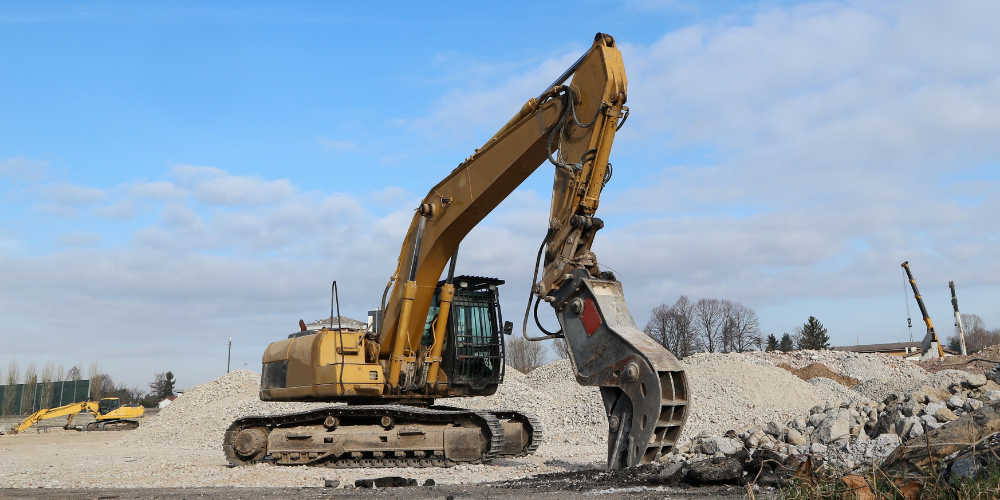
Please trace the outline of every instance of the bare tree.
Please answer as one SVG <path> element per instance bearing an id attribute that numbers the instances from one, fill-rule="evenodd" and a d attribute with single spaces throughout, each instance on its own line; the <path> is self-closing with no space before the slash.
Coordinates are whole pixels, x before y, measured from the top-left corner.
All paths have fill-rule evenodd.
<path id="1" fill-rule="evenodd" d="M 7 385 L 4 391 L 4 395 L 3 400 L 0 404 L 2 404 L 2 414 L 9 415 L 13 413 L 13 409 L 15 405 L 15 394 L 14 387 L 20 382 L 20 369 L 16 359 L 12 358 L 8 365 L 6 383 Z"/>
<path id="2" fill-rule="evenodd" d="M 754 310 L 738 302 L 723 300 L 722 304 L 724 309 L 725 323 L 723 330 L 724 350 L 742 353 L 751 350 L 755 345 L 759 349 L 763 344 L 763 338 L 760 331 L 758 318 Z"/>
<path id="3" fill-rule="evenodd" d="M 514 335 L 507 337 L 506 352 L 506 360 L 507 364 L 525 374 L 542 365 L 544 357 L 544 351 L 543 347 L 539 342 L 533 341 L 529 341 L 520 336 Z"/>
<path id="4" fill-rule="evenodd" d="M 118 397 L 122 405 L 135 405 L 139 404 L 141 400 L 145 398 L 146 394 L 141 390 L 138 385 L 131 386 L 131 387 L 124 383 L 120 383 L 115 386 L 113 390 L 106 393 L 105 397 Z"/>
<path id="5" fill-rule="evenodd" d="M 723 305 L 721 301 L 717 299 L 703 299 L 698 300 L 694 305 L 694 320 L 695 332 L 702 342 L 708 352 L 712 353 L 720 351 L 725 347 L 723 344 L 723 334 L 725 327 L 725 313 Z"/>
<path id="6" fill-rule="evenodd" d="M 36 411 L 34 407 L 35 393 L 38 381 L 37 369 L 34 363 L 30 363 L 25 370 L 24 379 L 24 385 L 21 400 L 20 414 L 30 414 Z"/>
<path id="7" fill-rule="evenodd" d="M 78 381 L 82 380 L 82 369 L 78 366 L 72 366 L 68 371 L 66 375 L 67 380 L 74 381 Z"/>
<path id="8" fill-rule="evenodd" d="M 700 339 L 695 335 L 694 320 L 694 307 L 686 296 L 681 295 L 675 304 L 671 306 L 663 304 L 654 308 L 644 330 L 647 335 L 654 339 L 678 357 L 683 358 L 699 351 L 701 347 Z"/>
<path id="9" fill-rule="evenodd" d="M 569 351 L 569 346 L 564 338 L 558 338 L 553 340 L 553 342 L 551 346 L 554 353 L 559 359 L 569 359 L 570 356 Z"/>
<path id="10" fill-rule="evenodd" d="M 94 401 L 98 401 L 104 397 L 106 387 L 105 380 L 109 378 L 103 371 L 100 365 L 95 361 L 90 366 L 88 370 L 88 377 L 90 380 L 90 398 Z"/>
<path id="11" fill-rule="evenodd" d="M 41 392 L 40 409 L 45 408 L 51 408 L 55 384 L 53 382 L 55 374 L 55 367 L 51 362 L 46 364 L 41 373 Z"/>
<path id="12" fill-rule="evenodd" d="M 986 328 L 985 323 L 979 315 L 975 314 L 962 313 L 961 315 L 967 350 L 971 353 L 995 345 L 1000 344 L 1000 329 L 990 330 Z M 958 333 L 956 324 L 955 334 L 947 339 L 950 347 L 959 345 Z"/>

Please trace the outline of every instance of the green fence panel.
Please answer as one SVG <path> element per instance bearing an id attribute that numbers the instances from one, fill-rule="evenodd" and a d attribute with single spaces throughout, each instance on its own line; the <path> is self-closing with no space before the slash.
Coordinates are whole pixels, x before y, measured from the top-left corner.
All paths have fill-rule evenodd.
<path id="1" fill-rule="evenodd" d="M 25 384 L 9 385 L 0 385 L 0 414 L 15 415 L 23 415 L 33 413 L 41 409 L 52 408 L 89 400 L 90 390 L 90 380 L 81 380 L 77 381 L 61 381 L 48 384 L 35 383 L 33 398 L 24 398 Z"/>

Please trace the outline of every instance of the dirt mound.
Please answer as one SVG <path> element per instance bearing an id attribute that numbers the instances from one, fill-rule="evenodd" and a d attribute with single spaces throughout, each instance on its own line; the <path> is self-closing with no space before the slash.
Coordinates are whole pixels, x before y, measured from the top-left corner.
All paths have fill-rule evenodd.
<path id="1" fill-rule="evenodd" d="M 1000 362 L 1000 345 L 995 345 L 983 349 L 975 353 L 965 356 L 956 355 L 943 358 L 932 358 L 928 360 L 914 362 L 929 372 L 934 373 L 947 369 L 960 370 L 976 374 L 983 373 L 993 368 L 997 364 L 990 361 L 995 361 Z"/>
<path id="2" fill-rule="evenodd" d="M 860 381 L 853 378 L 837 374 L 821 363 L 812 363 L 803 368 L 795 368 L 785 363 L 783 363 L 776 366 L 790 372 L 805 381 L 808 381 L 814 378 L 825 378 L 833 380 L 849 388 L 859 385 Z"/>

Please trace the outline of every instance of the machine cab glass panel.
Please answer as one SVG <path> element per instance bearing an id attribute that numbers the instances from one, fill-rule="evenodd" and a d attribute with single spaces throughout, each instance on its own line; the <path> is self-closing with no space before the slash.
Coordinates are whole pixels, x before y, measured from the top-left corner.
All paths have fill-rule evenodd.
<path id="1" fill-rule="evenodd" d="M 99 413 L 103 415 L 107 414 L 119 408 L 120 406 L 120 400 L 116 398 L 108 398 L 102 399 L 99 403 Z"/>
<path id="2" fill-rule="evenodd" d="M 502 323 L 498 287 L 505 281 L 493 278 L 469 276 L 458 276 L 453 279 L 455 294 L 450 311 L 442 367 L 448 375 L 450 386 L 467 386 L 471 393 L 492 394 L 498 384 L 503 381 L 504 369 L 504 355 L 500 327 Z M 429 345 L 433 343 L 432 326 L 437 318 L 439 310 L 442 281 L 438 285 L 427 319 L 422 344 Z"/>

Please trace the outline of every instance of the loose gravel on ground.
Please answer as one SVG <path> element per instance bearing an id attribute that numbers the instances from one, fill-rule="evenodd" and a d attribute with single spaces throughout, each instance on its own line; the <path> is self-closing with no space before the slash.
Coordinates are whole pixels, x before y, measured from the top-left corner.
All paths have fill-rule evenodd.
<path id="1" fill-rule="evenodd" d="M 606 459 L 607 423 L 598 388 L 578 386 L 568 359 L 542 366 L 526 376 L 508 367 L 506 381 L 492 397 L 439 400 L 440 404 L 481 409 L 515 409 L 536 415 L 543 423 L 547 438 L 534 456 L 496 460 L 494 464 L 423 469 L 328 469 L 320 467 L 284 467 L 265 464 L 228 469 L 220 447 L 224 431 L 234 419 L 251 415 L 267 415 L 315 409 L 329 404 L 261 402 L 258 398 L 259 374 L 241 369 L 190 390 L 122 439 L 118 433 L 103 439 L 94 433 L 75 434 L 66 439 L 94 443 L 73 445 L 31 444 L 31 436 L 16 436 L 17 442 L 0 438 L 0 453 L 18 455 L 18 460 L 0 461 L 0 487 L 58 487 L 279 486 L 319 486 L 325 477 L 347 483 L 359 478 L 399 475 L 421 479 L 431 478 L 440 483 L 464 483 L 512 479 L 540 473 L 570 471 L 602 466 Z M 775 422 L 780 424 L 808 417 L 820 408 L 829 411 L 852 404 L 862 410 L 894 393 L 906 393 L 924 385 L 948 388 L 968 380 L 968 373 L 947 370 L 931 376 L 918 366 L 892 356 L 823 351 L 801 351 L 789 353 L 697 354 L 683 360 L 691 395 L 688 420 L 679 445 L 732 431 L 750 434 Z M 800 368 L 820 362 L 834 374 L 859 381 L 852 389 L 826 377 L 803 380 L 778 365 Z M 54 461 L 59 467 L 58 475 L 49 470 Z"/>

